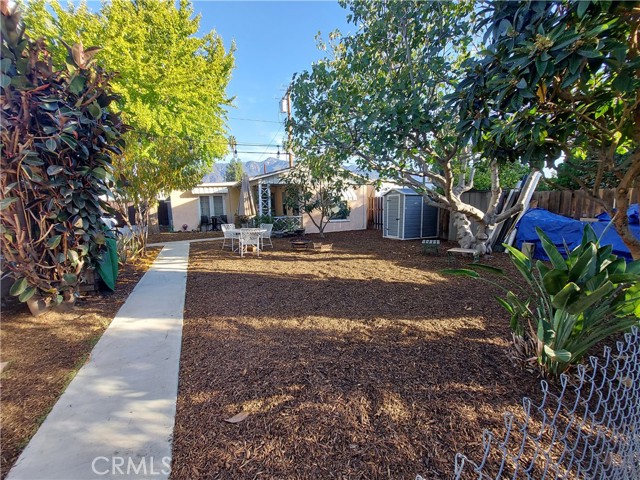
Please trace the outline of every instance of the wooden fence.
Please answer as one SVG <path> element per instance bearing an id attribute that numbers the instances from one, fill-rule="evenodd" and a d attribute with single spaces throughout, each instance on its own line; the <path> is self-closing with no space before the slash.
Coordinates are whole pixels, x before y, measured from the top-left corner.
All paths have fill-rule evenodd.
<path id="1" fill-rule="evenodd" d="M 535 191 L 529 208 L 543 208 L 551 212 L 575 219 L 586 218 L 593 218 L 603 211 L 603 207 L 583 191 Z M 369 198 L 367 228 L 379 230 L 383 228 L 383 197 Z M 455 240 L 456 232 L 449 212 L 441 208 L 439 218 L 439 235 L 441 239 Z M 463 201 L 483 210 L 487 207 L 490 197 L 490 192 L 482 191 L 470 191 L 462 195 Z M 614 199 L 615 191 L 611 189 L 602 189 L 598 192 L 600 198 L 609 205 L 615 205 Z M 630 190 L 630 203 L 640 203 L 640 187 Z M 474 222 L 472 222 L 472 230 L 475 230 Z"/>
<path id="2" fill-rule="evenodd" d="M 583 191 L 536 191 L 533 196 L 530 207 L 532 208 L 539 207 L 564 216 L 576 219 L 585 218 L 592 218 L 598 215 L 604 210 L 602 205 L 594 200 Z M 600 189 L 597 196 L 607 204 L 615 207 L 615 189 Z M 630 203 L 638 203 L 640 199 L 640 189 L 635 188 L 630 191 Z"/>
<path id="3" fill-rule="evenodd" d="M 368 197 L 368 215 L 367 228 L 369 229 L 382 230 L 383 226 L 383 213 L 384 197 Z"/>

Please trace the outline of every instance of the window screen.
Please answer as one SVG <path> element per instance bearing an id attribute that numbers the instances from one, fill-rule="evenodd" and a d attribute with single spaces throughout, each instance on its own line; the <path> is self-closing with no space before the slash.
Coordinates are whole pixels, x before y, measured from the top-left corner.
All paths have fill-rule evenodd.
<path id="1" fill-rule="evenodd" d="M 212 215 L 217 216 L 222 215 L 224 214 L 223 207 L 223 200 L 222 196 L 216 195 L 212 196 L 213 202 L 213 210 Z"/>
<path id="2" fill-rule="evenodd" d="M 211 217 L 209 198 L 208 196 L 200 196 L 200 208 L 201 216 Z"/>

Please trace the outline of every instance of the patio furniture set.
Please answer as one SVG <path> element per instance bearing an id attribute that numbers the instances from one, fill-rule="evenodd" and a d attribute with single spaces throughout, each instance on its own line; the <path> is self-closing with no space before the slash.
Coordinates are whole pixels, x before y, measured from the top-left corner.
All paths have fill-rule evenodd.
<path id="1" fill-rule="evenodd" d="M 266 244 L 273 248 L 273 244 L 271 240 L 271 236 L 273 224 L 260 224 L 260 228 L 236 228 L 234 224 L 222 224 L 221 229 L 223 233 L 223 240 L 222 249 L 229 247 L 231 251 L 240 253 L 240 256 L 243 257 L 245 253 L 252 252 L 259 256 L 260 252 Z"/>

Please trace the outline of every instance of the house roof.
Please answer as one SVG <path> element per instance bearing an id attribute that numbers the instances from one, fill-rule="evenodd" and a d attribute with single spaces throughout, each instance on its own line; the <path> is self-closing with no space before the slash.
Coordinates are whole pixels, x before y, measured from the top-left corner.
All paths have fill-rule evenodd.
<path id="1" fill-rule="evenodd" d="M 263 180 L 272 177 L 277 177 L 286 172 L 290 170 L 290 166 L 285 168 L 266 173 L 250 177 L 250 182 L 253 182 L 257 180 Z"/>

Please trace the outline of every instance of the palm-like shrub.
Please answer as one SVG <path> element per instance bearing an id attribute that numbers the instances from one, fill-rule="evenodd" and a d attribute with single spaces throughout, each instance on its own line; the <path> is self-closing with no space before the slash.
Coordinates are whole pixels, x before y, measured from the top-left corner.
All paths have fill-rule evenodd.
<path id="1" fill-rule="evenodd" d="M 517 344 L 526 355 L 536 359 L 544 373 L 551 376 L 557 376 L 579 361 L 594 344 L 612 335 L 626 330 L 635 325 L 640 325 L 640 261 L 628 263 L 623 259 L 613 255 L 611 246 L 600 246 L 593 229 L 586 225 L 581 244 L 568 254 L 566 259 L 541 229 L 536 229 L 543 248 L 550 259 L 550 264 L 538 260 L 534 263 L 520 251 L 510 246 L 505 246 L 512 262 L 526 282 L 527 287 L 522 287 L 514 282 L 515 290 L 509 290 L 498 284 L 506 292 L 506 296 L 496 298 L 511 316 L 511 325 Z M 445 272 L 481 278 L 476 269 L 486 270 L 505 277 L 503 270 L 485 265 L 469 265 L 475 270 L 467 269 L 447 270 Z"/>
<path id="2" fill-rule="evenodd" d="M 37 294 L 58 302 L 73 292 L 84 267 L 98 262 L 105 247 L 105 227 L 100 219 L 109 209 L 107 202 L 113 183 L 111 153 L 120 154 L 122 124 L 119 118 L 108 111 L 107 107 L 112 100 L 109 85 L 110 75 L 91 64 L 97 48 L 85 49 L 80 44 L 69 48 L 69 57 L 63 71 L 54 71 L 49 54 L 43 43 L 30 41 L 25 35 L 17 10 L 2 2 L 2 45 L 0 85 L 2 164 L 0 183 L 2 194 L 0 209 L 3 270 L 16 280 L 10 292 L 24 302 Z"/>

